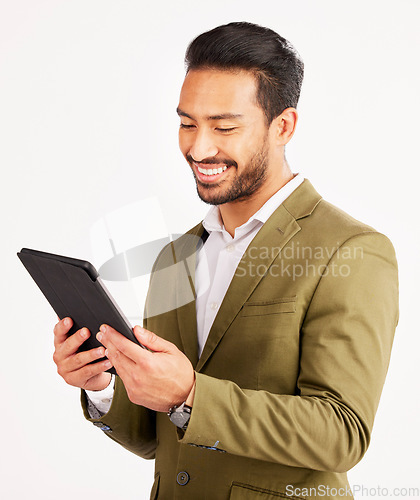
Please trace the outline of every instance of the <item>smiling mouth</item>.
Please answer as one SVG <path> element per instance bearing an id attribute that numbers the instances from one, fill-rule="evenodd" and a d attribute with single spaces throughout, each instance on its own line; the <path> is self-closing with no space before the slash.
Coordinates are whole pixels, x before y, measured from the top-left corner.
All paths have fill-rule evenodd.
<path id="1" fill-rule="evenodd" d="M 212 182 L 220 179 L 224 176 L 226 171 L 228 170 L 230 166 L 224 165 L 219 166 L 216 168 L 205 168 L 199 164 L 192 162 L 197 177 L 199 181 L 206 182 Z"/>
<path id="2" fill-rule="evenodd" d="M 207 169 L 197 166 L 197 170 L 201 173 L 208 176 L 219 174 L 225 171 L 228 168 L 225 164 L 225 166 L 217 168 L 218 169 Z"/>

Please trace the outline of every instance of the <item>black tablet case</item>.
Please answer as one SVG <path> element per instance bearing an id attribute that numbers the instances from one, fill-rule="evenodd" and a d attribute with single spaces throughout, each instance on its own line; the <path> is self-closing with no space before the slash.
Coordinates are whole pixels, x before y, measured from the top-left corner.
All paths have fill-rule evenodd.
<path id="1" fill-rule="evenodd" d="M 131 327 L 120 311 L 109 293 L 100 280 L 98 273 L 90 262 L 25 248 L 23 248 L 17 255 L 40 289 L 60 319 L 71 316 L 74 324 L 68 334 L 73 334 L 81 328 L 86 326 L 92 334 L 82 345 L 80 350 L 89 350 L 102 345 L 96 338 L 96 334 L 102 324 L 107 324 L 134 342 L 140 345 L 133 333 Z M 113 367 L 106 371 L 116 374 L 115 368 Z"/>

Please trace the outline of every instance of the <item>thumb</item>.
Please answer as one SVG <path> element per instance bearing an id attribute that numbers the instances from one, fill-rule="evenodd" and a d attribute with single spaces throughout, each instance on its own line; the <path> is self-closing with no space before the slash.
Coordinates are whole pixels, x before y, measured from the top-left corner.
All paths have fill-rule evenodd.
<path id="1" fill-rule="evenodd" d="M 158 336 L 152 332 L 138 325 L 136 325 L 133 330 L 135 336 L 140 343 L 147 348 L 154 352 L 172 352 L 175 346 L 171 343 Z"/>

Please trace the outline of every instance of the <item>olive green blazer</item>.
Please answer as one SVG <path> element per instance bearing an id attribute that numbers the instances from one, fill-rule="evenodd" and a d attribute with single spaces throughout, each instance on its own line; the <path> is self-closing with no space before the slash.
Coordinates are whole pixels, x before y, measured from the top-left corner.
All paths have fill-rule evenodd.
<path id="1" fill-rule="evenodd" d="M 280 205 L 253 239 L 240 262 L 213 324 L 202 354 L 198 360 L 194 282 L 195 258 L 204 230 L 201 223 L 162 250 L 155 263 L 146 302 L 144 326 L 179 347 L 190 359 L 196 372 L 196 392 L 190 421 L 186 433 L 174 426 L 165 413 L 157 413 L 131 403 L 119 377 L 110 411 L 100 419 L 89 418 L 84 392 L 82 402 L 86 418 L 104 430 L 105 434 L 135 454 L 156 461 L 152 499 L 235 500 L 290 498 L 352 498 L 345 473 L 362 458 L 369 444 L 374 418 L 387 371 L 394 334 L 398 319 L 398 277 L 394 249 L 387 237 L 361 223 L 322 199 L 306 178 L 303 183 Z"/>

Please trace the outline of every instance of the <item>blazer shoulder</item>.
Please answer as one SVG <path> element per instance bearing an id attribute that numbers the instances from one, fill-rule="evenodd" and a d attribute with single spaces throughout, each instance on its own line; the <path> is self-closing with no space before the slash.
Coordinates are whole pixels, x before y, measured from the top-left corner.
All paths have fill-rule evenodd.
<path id="1" fill-rule="evenodd" d="M 337 230 L 341 230 L 344 232 L 348 232 L 357 234 L 367 232 L 378 232 L 375 228 L 355 218 L 340 208 L 324 199 L 322 199 L 316 208 L 315 215 L 320 219 L 325 219 L 331 227 Z"/>
<path id="2" fill-rule="evenodd" d="M 317 206 L 310 217 L 299 221 L 302 228 L 308 230 L 313 234 L 316 231 L 320 236 L 325 244 L 338 247 L 345 245 L 359 244 L 369 246 L 373 245 L 378 251 L 384 252 L 389 255 L 392 260 L 396 259 L 394 247 L 388 236 L 382 233 L 373 227 L 356 219 L 341 209 L 329 202 L 322 199 Z"/>
<path id="3" fill-rule="evenodd" d="M 325 200 L 314 188 L 307 178 L 304 181 L 289 198 L 285 200 L 284 207 L 298 223 L 301 228 L 300 237 L 314 244 L 340 246 L 355 237 L 363 236 L 368 239 L 373 237 L 378 243 L 393 248 L 392 244 L 387 236 L 381 233 L 371 226 L 353 217 L 340 208 Z"/>

